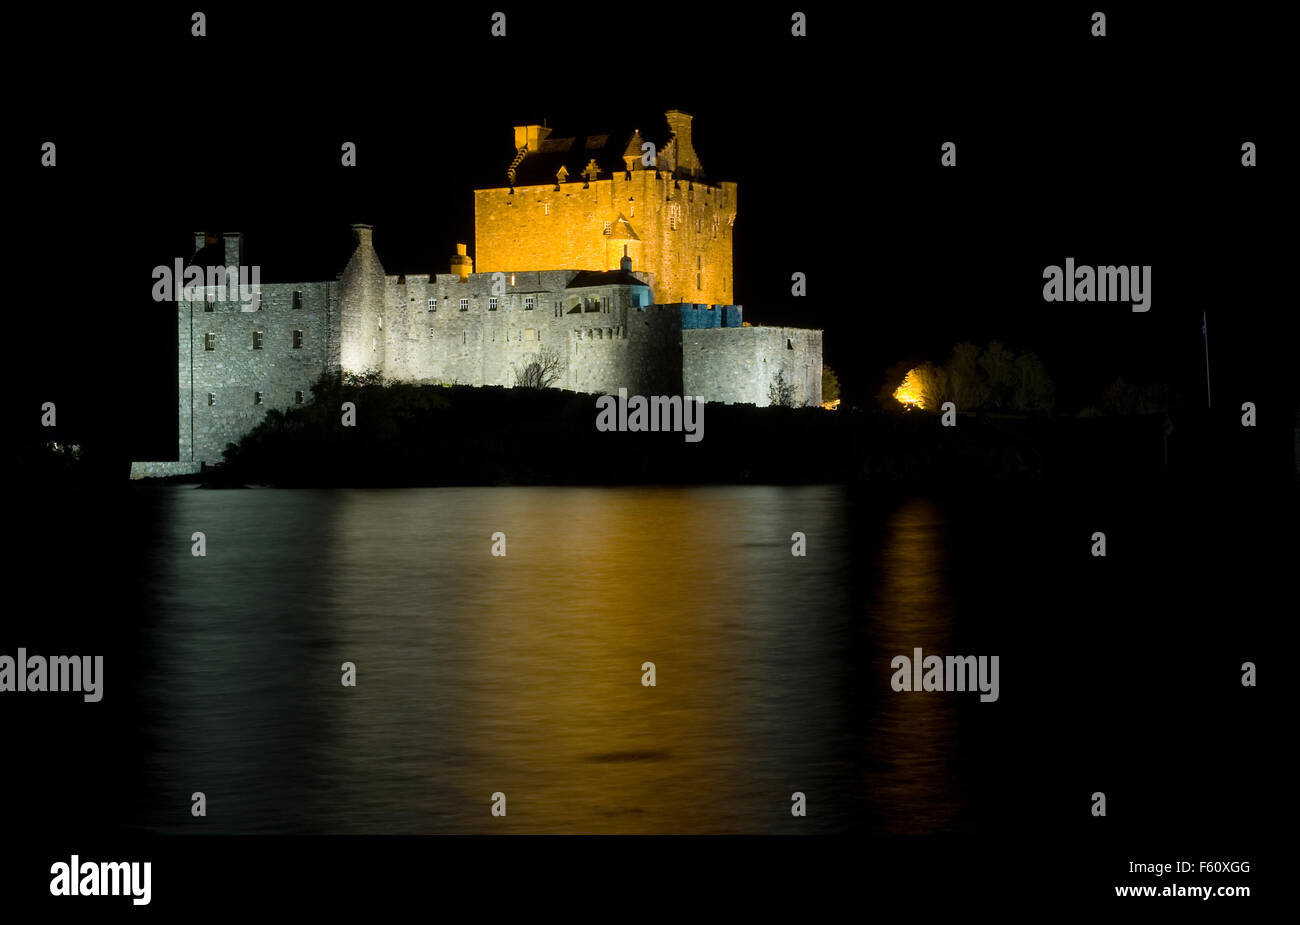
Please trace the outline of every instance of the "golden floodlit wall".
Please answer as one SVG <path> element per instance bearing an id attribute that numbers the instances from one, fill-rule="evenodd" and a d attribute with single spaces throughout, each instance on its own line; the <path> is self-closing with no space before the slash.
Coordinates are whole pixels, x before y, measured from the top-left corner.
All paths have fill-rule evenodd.
<path id="1" fill-rule="evenodd" d="M 716 186 L 680 179 L 648 169 L 636 169 L 585 184 L 580 181 L 475 191 L 475 261 L 478 272 L 543 270 L 561 267 L 590 270 L 617 269 L 625 247 L 635 270 L 653 273 L 657 283 L 654 296 L 657 303 L 735 304 L 731 239 L 737 206 L 737 185 L 728 181 Z"/>

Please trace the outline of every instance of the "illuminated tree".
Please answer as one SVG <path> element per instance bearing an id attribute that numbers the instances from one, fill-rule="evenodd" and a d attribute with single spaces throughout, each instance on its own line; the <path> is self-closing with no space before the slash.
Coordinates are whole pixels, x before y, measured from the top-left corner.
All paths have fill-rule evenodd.
<path id="1" fill-rule="evenodd" d="M 840 396 L 838 379 L 832 368 L 827 365 L 823 364 L 822 371 L 822 383 L 821 396 L 823 402 L 831 402 L 837 400 Z"/>

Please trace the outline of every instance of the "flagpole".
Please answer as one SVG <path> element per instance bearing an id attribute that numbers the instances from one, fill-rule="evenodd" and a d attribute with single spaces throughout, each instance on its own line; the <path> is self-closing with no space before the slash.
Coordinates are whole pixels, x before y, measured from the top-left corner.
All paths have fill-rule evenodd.
<path id="1" fill-rule="evenodd" d="M 1202 330 L 1206 361 L 1207 387 L 1207 409 L 1212 407 L 1211 400 L 1210 373 L 1208 354 L 1208 342 L 1207 319 L 1206 311 L 1203 310 L 1203 319 Z"/>

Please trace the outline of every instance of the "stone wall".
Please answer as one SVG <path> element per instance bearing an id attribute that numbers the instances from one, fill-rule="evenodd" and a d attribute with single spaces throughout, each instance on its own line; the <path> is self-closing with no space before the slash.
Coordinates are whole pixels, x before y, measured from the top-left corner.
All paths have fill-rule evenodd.
<path id="1" fill-rule="evenodd" d="M 737 205 L 737 184 L 725 182 L 717 186 L 672 178 L 667 172 L 639 169 L 592 181 L 586 188 L 580 180 L 548 185 L 475 190 L 475 259 L 478 272 L 542 270 L 557 267 L 592 270 L 617 269 L 626 244 L 635 269 L 654 274 L 656 302 L 683 302 L 721 304 L 734 303 L 732 248 L 732 234 Z"/>
<path id="2" fill-rule="evenodd" d="M 130 469 L 130 478 L 133 479 L 165 477 L 196 474 L 202 469 L 199 463 L 186 461 L 163 461 L 159 462 L 132 462 Z"/>
<path id="3" fill-rule="evenodd" d="M 463 279 L 458 275 L 387 277 L 384 318 L 386 361 L 382 369 L 386 378 L 425 383 L 514 386 L 518 373 L 543 350 L 552 350 L 565 360 L 565 372 L 557 387 L 579 388 L 579 361 L 571 355 L 575 331 L 584 330 L 590 339 L 610 340 L 626 336 L 626 312 L 646 305 L 652 297 L 649 284 L 637 287 L 610 285 L 567 289 L 577 270 L 472 273 Z"/>
<path id="4" fill-rule="evenodd" d="M 514 386 L 520 371 L 543 351 L 559 355 L 563 366 L 555 387 L 598 394 L 697 395 L 708 401 L 769 403 L 769 388 L 779 370 L 794 387 L 797 404 L 820 403 L 822 331 L 741 327 L 740 305 L 653 300 L 662 288 L 654 271 L 637 269 L 638 285 L 613 284 L 568 288 L 579 270 L 489 270 L 476 273 L 391 276 L 383 272 L 367 226 L 354 226 L 359 244 L 337 282 L 262 284 L 260 310 L 245 313 L 238 302 L 182 303 L 178 306 L 179 460 L 133 464 L 133 477 L 178 474 L 221 462 L 223 449 L 261 423 L 266 412 L 310 400 L 312 383 L 326 370 L 353 372 L 380 371 L 387 379 L 427 383 Z M 695 275 L 688 257 L 706 252 L 730 281 L 730 230 L 706 241 L 687 227 L 674 231 L 666 219 L 659 239 L 641 241 L 641 251 L 680 287 L 684 269 Z M 666 195 L 684 205 L 683 216 L 721 214 L 734 202 L 734 188 L 698 186 Z M 652 190 L 667 191 L 677 180 L 653 180 L 653 171 L 632 171 L 633 178 Z M 651 205 L 637 211 L 651 225 L 668 212 Z M 605 191 L 626 192 L 620 181 L 606 181 Z M 589 269 L 607 269 L 593 249 Z"/>
<path id="5" fill-rule="evenodd" d="M 620 388 L 626 388 L 629 394 L 651 395 L 656 394 L 681 395 L 681 366 L 680 313 L 664 306 L 651 306 L 644 309 L 629 308 L 613 317 L 598 314 L 568 315 L 568 332 L 569 348 L 567 352 L 569 374 L 563 387 L 577 391 L 596 394 L 617 394 Z"/>
<path id="6" fill-rule="evenodd" d="M 704 396 L 708 401 L 731 403 L 751 403 L 762 407 L 770 404 L 770 387 L 780 372 L 794 388 L 795 405 L 819 405 L 821 401 L 822 331 L 780 327 L 686 329 L 682 334 L 682 374 L 685 393 Z"/>
<path id="7" fill-rule="evenodd" d="M 333 324 L 338 298 L 337 283 L 262 284 L 260 310 L 241 312 L 239 302 L 219 302 L 210 304 L 179 303 L 177 328 L 182 339 L 179 372 L 180 461 L 220 463 L 225 446 L 251 430 L 271 407 L 281 409 L 311 398 L 310 387 L 327 367 L 337 332 Z M 260 335 L 260 347 L 254 347 L 254 335 Z M 294 346 L 297 331 L 300 346 Z"/>

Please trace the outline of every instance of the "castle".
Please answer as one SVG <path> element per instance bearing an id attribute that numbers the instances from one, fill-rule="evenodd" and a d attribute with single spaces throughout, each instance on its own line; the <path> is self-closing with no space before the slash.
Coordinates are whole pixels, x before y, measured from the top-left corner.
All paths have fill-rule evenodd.
<path id="1" fill-rule="evenodd" d="M 673 110 L 666 114 L 668 133 L 661 146 L 636 131 L 558 138 L 545 125 L 515 127 L 515 156 L 505 173 L 506 186 L 475 191 L 475 270 L 465 244 L 458 245 L 448 273 L 390 275 L 374 250 L 372 226 L 355 224 L 356 249 L 336 281 L 262 284 L 254 312 L 215 288 L 201 301 L 178 301 L 179 452 L 177 462 L 133 462 L 132 478 L 189 473 L 222 461 L 222 450 L 259 424 L 267 410 L 310 401 L 310 387 L 325 371 L 380 372 L 385 379 L 436 384 L 519 386 L 530 367 L 554 370 L 547 385 L 591 394 L 700 395 L 707 402 L 768 404 L 778 375 L 792 390 L 793 404 L 817 406 L 821 401 L 822 331 L 747 325 L 733 300 L 732 233 L 737 211 L 737 184 L 708 182 L 692 142 L 690 114 Z M 191 267 L 243 267 L 241 235 L 197 233 Z"/>

